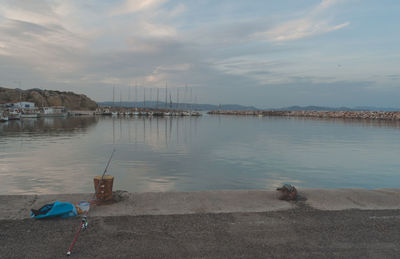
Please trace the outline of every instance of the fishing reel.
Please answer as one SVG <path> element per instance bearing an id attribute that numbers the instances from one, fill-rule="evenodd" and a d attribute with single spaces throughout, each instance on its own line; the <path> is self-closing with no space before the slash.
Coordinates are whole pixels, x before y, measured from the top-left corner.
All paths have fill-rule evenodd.
<path id="1" fill-rule="evenodd" d="M 88 227 L 88 225 L 87 216 L 83 216 L 82 219 L 82 226 L 81 224 L 82 228 L 82 231 L 85 231 Z"/>

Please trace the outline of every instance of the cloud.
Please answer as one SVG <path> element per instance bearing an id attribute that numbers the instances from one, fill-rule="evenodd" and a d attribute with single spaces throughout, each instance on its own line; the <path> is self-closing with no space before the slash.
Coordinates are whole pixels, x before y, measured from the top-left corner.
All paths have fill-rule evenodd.
<path id="1" fill-rule="evenodd" d="M 0 33 L 1 37 L 0 48 L 0 55 L 13 59 L 19 62 L 21 67 L 25 66 L 31 70 L 50 78 L 56 78 L 61 74 L 68 74 L 74 71 L 78 71 L 82 69 L 82 64 L 81 59 L 85 52 L 91 40 L 92 34 L 90 30 L 78 30 L 74 31 L 77 27 L 71 21 L 74 17 L 70 15 L 75 9 L 73 5 L 55 2 L 49 2 L 45 1 L 35 4 L 22 1 L 16 1 L 9 5 L 7 3 L 0 5 Z"/>
<path id="2" fill-rule="evenodd" d="M 67 30 L 60 25 L 56 24 L 44 25 L 36 24 L 28 22 L 15 20 L 6 20 L 8 21 L 0 25 L 0 34 L 4 37 L 1 43 L 0 55 L 13 57 L 27 64 L 31 64 L 36 70 L 45 72 L 62 70 L 64 73 L 72 70 L 79 69 L 78 53 L 83 52 L 87 43 L 86 39 L 81 36 Z"/>
<path id="3" fill-rule="evenodd" d="M 334 25 L 330 21 L 329 19 L 325 17 L 327 13 L 330 9 L 328 9 L 338 2 L 338 0 L 324 0 L 316 6 L 306 13 L 303 17 L 287 21 L 265 31 L 255 33 L 252 35 L 256 38 L 266 39 L 267 40 L 273 42 L 296 40 L 330 32 L 341 29 L 349 25 L 351 22 L 346 22 Z"/>
<path id="4" fill-rule="evenodd" d="M 46 24 L 53 23 L 57 22 L 57 18 L 54 14 L 52 7 L 44 2 L 38 2 L 34 4 L 31 2 L 23 3 L 20 1 L 16 1 L 13 5 L 4 4 L 0 5 L 0 14 L 4 17 L 8 19 L 22 21 L 31 23 L 42 24 Z"/>
<path id="5" fill-rule="evenodd" d="M 183 73 L 187 71 L 191 68 L 191 64 L 177 64 L 173 65 L 167 65 L 159 66 L 149 75 L 145 78 L 145 81 L 149 83 L 154 83 L 159 84 L 164 82 L 174 74 L 181 73 Z"/>
<path id="6" fill-rule="evenodd" d="M 222 1 L 218 3 L 207 1 L 179 1 L 159 0 L 135 1 L 73 1 L 51 0 L 39 1 L 7 0 L 0 3 L 0 82 L 14 86 L 13 81 L 20 80 L 23 88 L 42 88 L 82 92 L 98 101 L 109 100 L 112 85 L 126 86 L 130 83 L 137 81 L 138 85 L 151 88 L 164 86 L 166 79 L 170 88 L 181 87 L 187 83 L 197 90 L 200 102 L 223 103 L 261 104 L 271 102 L 271 106 L 280 106 L 280 102 L 288 105 L 296 101 L 296 96 L 306 92 L 303 103 L 312 101 L 318 91 L 309 91 L 307 85 L 317 85 L 316 90 L 326 86 L 337 88 L 333 83 L 342 81 L 353 82 L 368 80 L 380 83 L 371 86 L 389 89 L 393 93 L 399 90 L 397 73 L 398 61 L 394 55 L 397 46 L 380 50 L 368 42 L 372 34 L 363 35 L 367 30 L 355 30 L 364 24 L 364 20 L 357 21 L 353 29 L 357 37 L 344 38 L 341 34 L 332 41 L 321 37 L 318 44 L 305 44 L 296 40 L 341 30 L 349 25 L 348 19 L 338 20 L 337 9 L 343 0 L 328 0 L 300 9 L 301 3 L 287 5 L 286 1 L 257 1 L 247 4 L 237 1 Z M 346 4 L 346 12 L 341 12 L 341 17 L 351 14 L 354 19 L 360 18 L 358 5 Z M 327 93 L 335 98 L 323 99 L 332 103 L 342 100 L 332 92 Z M 372 14 L 363 16 L 363 20 L 373 18 Z M 289 41 L 293 44 L 270 44 Z M 346 84 L 350 88 L 355 89 L 356 85 Z M 395 45 L 397 39 L 390 41 Z M 292 96 L 288 101 L 285 96 Z"/>
<path id="7" fill-rule="evenodd" d="M 155 8 L 161 5 L 167 1 L 168 0 L 125 0 L 122 4 L 118 6 L 113 10 L 112 9 L 111 15 L 121 15 L 130 13 L 134 13 L 146 10 Z"/>
<path id="8" fill-rule="evenodd" d="M 148 37 L 160 37 L 160 38 L 176 36 L 177 34 L 176 30 L 174 27 L 167 25 L 159 24 L 155 24 L 148 22 L 143 22 L 140 27 L 142 28 L 142 35 L 146 35 Z"/>
<path id="9" fill-rule="evenodd" d="M 179 4 L 175 7 L 169 12 L 168 11 L 168 15 L 170 18 L 175 17 L 183 13 L 186 9 L 185 5 L 181 3 L 182 4 Z"/>
<path id="10" fill-rule="evenodd" d="M 295 40 L 303 38 L 310 37 L 315 35 L 322 34 L 337 30 L 345 27 L 351 24 L 348 22 L 337 25 L 331 26 L 328 22 L 324 21 L 318 21 L 307 19 L 298 19 L 300 20 L 291 21 L 281 25 L 266 32 L 261 35 L 265 36 L 269 41 L 282 41 Z"/>

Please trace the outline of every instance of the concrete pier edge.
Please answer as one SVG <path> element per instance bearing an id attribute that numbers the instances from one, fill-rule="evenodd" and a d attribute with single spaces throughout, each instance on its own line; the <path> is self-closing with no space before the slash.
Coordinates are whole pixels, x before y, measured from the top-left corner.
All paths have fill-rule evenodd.
<path id="1" fill-rule="evenodd" d="M 299 189 L 299 194 L 306 200 L 295 202 L 279 201 L 277 191 L 265 190 L 229 190 L 186 192 L 160 192 L 130 193 L 122 191 L 116 191 L 114 196 L 117 201 L 108 205 L 94 206 L 90 211 L 90 216 L 122 216 L 155 215 L 195 214 L 210 213 L 264 212 L 294 209 L 304 204 L 314 209 L 331 211 L 352 209 L 367 210 L 373 210 L 400 209 L 400 189 L 377 189 L 373 190 L 359 189 Z M 16 220 L 30 218 L 30 208 L 39 208 L 45 204 L 56 201 L 75 203 L 81 201 L 88 201 L 93 195 L 89 193 L 77 194 L 18 195 L 0 195 L 0 219 Z"/>

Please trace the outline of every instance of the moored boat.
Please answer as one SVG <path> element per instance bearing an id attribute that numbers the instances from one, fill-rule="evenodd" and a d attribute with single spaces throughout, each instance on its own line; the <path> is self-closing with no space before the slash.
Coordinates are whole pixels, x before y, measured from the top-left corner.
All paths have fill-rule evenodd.
<path id="1" fill-rule="evenodd" d="M 39 112 L 34 110 L 27 110 L 23 109 L 20 116 L 22 118 L 36 118 L 40 117 L 39 114 Z"/>
<path id="2" fill-rule="evenodd" d="M 196 111 L 192 111 L 191 114 L 191 116 L 202 116 L 202 114 L 200 112 Z"/>
<path id="3" fill-rule="evenodd" d="M 2 114 L 0 114 L 0 122 L 4 122 L 8 121 L 8 116 L 6 116 Z"/>
<path id="4" fill-rule="evenodd" d="M 26 114 L 21 114 L 21 116 L 19 117 L 24 118 L 38 118 L 39 117 L 38 114 L 34 113 L 29 114 L 25 113 Z"/>
<path id="5" fill-rule="evenodd" d="M 21 116 L 21 112 L 18 110 L 12 110 L 8 112 L 8 120 L 20 120 Z"/>
<path id="6" fill-rule="evenodd" d="M 113 114 L 112 113 L 109 109 L 105 109 L 101 111 L 101 115 L 109 116 Z"/>
<path id="7" fill-rule="evenodd" d="M 42 107 L 42 110 L 40 116 L 45 117 L 67 117 L 68 113 L 67 113 L 65 108 L 60 106 L 61 107 Z"/>

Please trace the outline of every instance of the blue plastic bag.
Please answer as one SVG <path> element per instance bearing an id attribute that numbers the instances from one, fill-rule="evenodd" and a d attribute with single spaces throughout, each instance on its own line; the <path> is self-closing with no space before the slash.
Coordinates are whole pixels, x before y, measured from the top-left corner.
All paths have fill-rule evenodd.
<path id="1" fill-rule="evenodd" d="M 48 218 L 57 217 L 66 218 L 70 217 L 77 216 L 77 211 L 74 205 L 70 203 L 65 203 L 56 201 L 56 202 L 49 204 L 47 204 L 42 207 L 38 210 L 31 210 L 31 217 L 37 219 Z"/>

